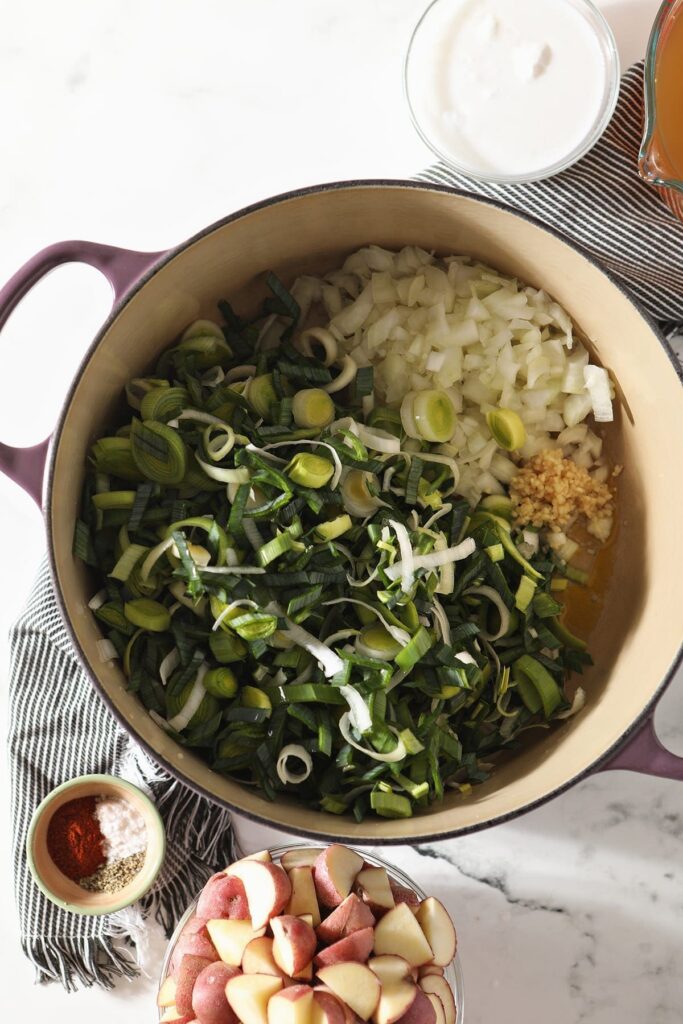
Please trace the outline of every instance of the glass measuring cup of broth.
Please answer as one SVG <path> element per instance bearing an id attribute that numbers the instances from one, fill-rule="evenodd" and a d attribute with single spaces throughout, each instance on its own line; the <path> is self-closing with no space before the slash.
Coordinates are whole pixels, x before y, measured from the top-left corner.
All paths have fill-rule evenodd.
<path id="1" fill-rule="evenodd" d="M 654 23 L 647 50 L 644 75 L 645 97 L 645 116 L 644 135 L 639 156 L 639 173 L 644 180 L 658 187 L 666 203 L 679 219 L 683 220 L 683 0 L 664 0 Z"/>

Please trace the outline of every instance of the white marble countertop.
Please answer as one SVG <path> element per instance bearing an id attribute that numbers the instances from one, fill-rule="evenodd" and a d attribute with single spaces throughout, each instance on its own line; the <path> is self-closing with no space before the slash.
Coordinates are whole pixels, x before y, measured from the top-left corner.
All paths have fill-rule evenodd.
<path id="1" fill-rule="evenodd" d="M 406 177 L 430 161 L 429 153 L 412 131 L 401 95 L 401 63 L 411 28 L 425 5 L 424 0 L 302 0 L 287 4 L 271 0 L 62 0 L 58 3 L 0 0 L 0 123 L 4 134 L 0 167 L 0 281 L 5 281 L 25 259 L 47 243 L 75 236 L 150 250 L 169 246 L 236 208 L 276 192 L 321 181 L 366 176 Z M 593 777 L 533 814 L 475 836 L 431 846 L 383 852 L 446 902 L 458 924 L 467 995 L 467 1024 L 548 1024 L 680 1024 L 683 1014 L 683 787 L 622 772 Z M 89 268 L 65 267 L 35 289 L 2 333 L 3 377 L 0 435 L 8 443 L 33 444 L 48 434 L 80 356 L 108 310 L 108 286 Z M 33 987 L 31 968 L 21 955 L 6 841 L 2 848 L 0 907 L 4 1017 L 8 1019 L 111 1023 L 154 1020 L 153 980 L 122 983 L 111 994 L 92 990 L 68 996 L 56 986 Z M 45 544 L 41 521 L 29 498 L 0 478 L 0 535 L 3 539 L 3 584 L 0 595 L 0 674 L 6 674 L 6 631 L 27 592 Z M 642 55 L 658 0 L 601 0 L 618 40 L 624 67 Z M 683 754 L 683 681 L 678 678 L 664 698 L 656 718 L 663 741 Z M 260 845 L 263 837 L 252 826 L 241 832 L 245 844 Z M 4 772 L 0 788 L 5 809 L 8 783 Z"/>

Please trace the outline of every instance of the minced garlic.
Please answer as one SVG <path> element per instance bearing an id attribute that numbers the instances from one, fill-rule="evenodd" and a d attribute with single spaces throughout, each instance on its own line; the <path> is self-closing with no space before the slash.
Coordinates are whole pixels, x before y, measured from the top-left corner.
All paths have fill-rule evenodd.
<path id="1" fill-rule="evenodd" d="M 564 457 L 561 449 L 543 450 L 527 461 L 509 484 L 515 521 L 520 525 L 531 525 L 538 528 L 549 528 L 556 531 L 566 529 L 580 514 L 586 517 L 588 531 L 601 540 L 606 540 L 611 530 L 613 513 L 613 496 L 607 484 L 593 478 L 584 467 L 579 466 L 570 458 Z"/>

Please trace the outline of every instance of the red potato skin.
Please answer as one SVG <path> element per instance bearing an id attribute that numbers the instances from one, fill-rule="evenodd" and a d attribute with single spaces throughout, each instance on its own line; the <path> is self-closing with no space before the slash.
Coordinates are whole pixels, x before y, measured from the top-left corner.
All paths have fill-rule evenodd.
<path id="1" fill-rule="evenodd" d="M 315 964 L 319 969 L 337 963 L 353 961 L 365 964 L 372 952 L 374 943 L 374 930 L 371 926 L 359 930 L 320 951 L 315 958 Z"/>
<path id="2" fill-rule="evenodd" d="M 313 999 L 320 1009 L 325 1014 L 326 1020 L 326 1024 L 347 1024 L 347 1017 L 345 1009 L 337 998 L 330 993 L 314 989 L 313 992 Z"/>
<path id="3" fill-rule="evenodd" d="M 187 954 L 199 956 L 213 962 L 220 960 L 218 953 L 215 948 L 204 925 L 204 930 L 188 934 L 181 935 L 173 955 L 173 964 L 179 964 L 182 957 Z"/>
<path id="4" fill-rule="evenodd" d="M 249 909 L 249 905 L 247 900 L 247 917 L 251 918 L 255 928 L 259 928 L 273 918 L 281 914 L 285 909 L 290 901 L 292 889 L 291 882 L 285 870 L 277 864 L 262 862 L 251 862 L 252 868 L 258 868 L 258 877 L 264 881 L 258 884 L 265 884 L 267 875 L 271 876 L 268 881 L 273 890 L 273 904 L 269 907 L 267 917 L 261 920 L 257 918 L 254 908 Z M 239 862 L 246 868 L 250 861 Z M 246 883 L 245 890 L 249 888 L 249 882 Z M 252 873 L 252 883 L 254 877 Z"/>
<path id="5" fill-rule="evenodd" d="M 369 908 L 355 893 L 350 893 L 315 930 L 320 941 L 327 944 L 335 943 L 357 931 L 369 927 L 374 927 L 376 922 L 373 914 Z"/>
<path id="6" fill-rule="evenodd" d="M 328 862 L 337 850 L 344 849 L 340 844 L 332 844 L 324 849 L 317 858 L 313 867 L 314 882 L 318 899 L 320 905 L 329 908 L 333 908 L 339 905 L 349 893 L 353 885 L 353 880 L 347 892 L 339 893 L 331 880 Z M 362 859 L 357 857 L 359 863 L 356 872 L 360 871 L 363 863 Z"/>
<path id="7" fill-rule="evenodd" d="M 314 991 L 314 1000 L 318 994 L 330 996 L 333 999 L 341 1006 L 344 1016 L 345 1024 L 360 1024 L 360 1020 L 353 1011 L 326 986 L 317 982 Z"/>
<path id="8" fill-rule="evenodd" d="M 205 967 L 196 978 L 192 994 L 192 1009 L 198 1024 L 237 1024 L 237 1017 L 227 1001 L 225 993 L 225 987 L 229 979 L 241 973 L 237 968 L 218 962 Z"/>
<path id="9" fill-rule="evenodd" d="M 225 918 L 239 920 L 246 920 L 250 918 L 248 903 L 244 887 L 240 879 L 234 876 L 228 876 L 223 871 L 211 876 L 205 885 L 200 895 L 196 911 L 197 917 L 207 919 L 214 919 Z"/>
<path id="10" fill-rule="evenodd" d="M 271 997 L 272 998 L 285 999 L 291 1001 L 295 1001 L 306 994 L 311 991 L 311 987 L 306 984 L 301 984 L 300 982 L 284 988 Z"/>
<path id="11" fill-rule="evenodd" d="M 409 1009 L 395 1024 L 436 1024 L 436 1013 L 430 1001 L 422 990 L 418 988 L 416 992 L 415 998 Z"/>
<path id="12" fill-rule="evenodd" d="M 186 953 L 180 960 L 176 976 L 177 984 L 175 1005 L 181 1015 L 191 1014 L 193 1010 L 192 1003 L 192 995 L 195 983 L 197 978 L 205 968 L 212 965 L 211 961 L 205 958 Z"/>
<path id="13" fill-rule="evenodd" d="M 406 903 L 414 913 L 418 909 L 420 902 L 419 898 L 413 890 L 398 884 L 390 879 L 389 884 L 396 904 L 402 903 Z"/>
<path id="14" fill-rule="evenodd" d="M 282 915 L 270 921 L 274 936 L 273 949 L 273 954 L 276 964 L 280 969 L 285 970 L 285 966 L 278 957 L 279 942 L 290 946 L 294 954 L 292 974 L 296 974 L 303 969 L 310 963 L 314 956 L 317 945 L 316 934 L 312 927 L 301 919 L 291 915 Z M 274 921 L 278 922 L 273 930 Z"/>
<path id="15" fill-rule="evenodd" d="M 187 953 L 204 956 L 213 961 L 220 959 L 208 933 L 205 919 L 193 916 L 184 927 L 175 946 L 169 965 L 168 974 L 174 974 L 183 955 Z M 196 935 L 202 935 L 211 945 L 211 952 L 206 945 L 203 952 L 199 946 L 195 946 L 194 942 L 188 943 L 188 939 Z"/>

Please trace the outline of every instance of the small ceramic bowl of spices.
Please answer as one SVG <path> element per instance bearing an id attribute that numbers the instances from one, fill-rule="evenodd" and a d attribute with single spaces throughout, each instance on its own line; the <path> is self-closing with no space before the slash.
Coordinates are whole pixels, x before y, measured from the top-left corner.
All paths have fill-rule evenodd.
<path id="1" fill-rule="evenodd" d="M 165 856 L 165 834 L 162 820 L 152 801 L 137 787 L 121 779 L 106 775 L 88 775 L 66 782 L 51 792 L 34 811 L 27 838 L 27 859 L 36 884 L 52 902 L 64 909 L 78 914 L 95 915 L 111 913 L 135 902 L 147 892 L 157 877 Z"/>

